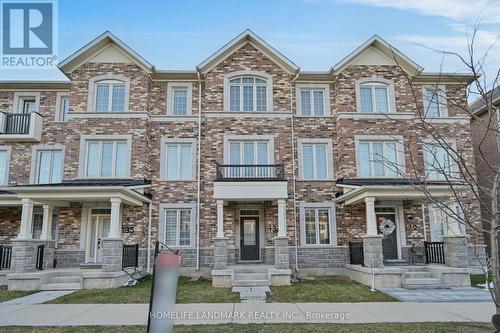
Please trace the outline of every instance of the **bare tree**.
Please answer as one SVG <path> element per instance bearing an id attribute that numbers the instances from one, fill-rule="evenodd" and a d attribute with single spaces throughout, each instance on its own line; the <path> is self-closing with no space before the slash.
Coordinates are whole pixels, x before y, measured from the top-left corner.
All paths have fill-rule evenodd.
<path id="1" fill-rule="evenodd" d="M 500 164 L 491 161 L 485 146 L 492 136 L 498 141 L 497 150 L 500 146 L 499 117 L 499 108 L 493 103 L 500 74 L 499 68 L 493 78 L 489 77 L 486 69 L 488 53 L 493 45 L 481 54 L 477 56 L 475 42 L 480 24 L 476 24 L 471 35 L 467 35 L 467 52 L 465 56 L 455 52 L 432 49 L 440 54 L 458 58 L 471 75 L 470 80 L 460 79 L 455 75 L 450 75 L 440 71 L 437 75 L 437 83 L 432 83 L 434 90 L 423 92 L 422 85 L 417 79 L 418 73 L 407 73 L 399 64 L 394 49 L 393 56 L 411 89 L 412 100 L 417 111 L 413 122 L 399 120 L 389 114 L 385 116 L 407 128 L 407 136 L 403 145 L 406 153 L 406 166 L 401 165 L 382 156 L 372 158 L 378 162 L 382 162 L 407 181 L 414 188 L 419 190 L 427 201 L 444 213 L 449 221 L 447 228 L 449 233 L 460 233 L 465 229 L 476 235 L 476 240 L 484 233 L 488 234 L 491 258 L 475 255 L 480 267 L 487 271 L 491 267 L 493 287 L 488 286 L 493 301 L 496 307 L 496 313 L 500 315 L 500 266 L 498 234 L 500 230 L 499 193 L 500 183 Z M 459 121 L 455 124 L 449 123 L 444 126 L 440 121 L 436 121 L 436 113 L 446 108 L 451 115 L 468 116 L 480 126 L 481 130 L 476 140 L 476 161 L 483 164 L 482 173 L 477 174 L 472 151 L 473 140 L 472 131 L 464 131 L 464 124 Z M 445 185 L 450 195 L 448 201 L 436 194 L 431 188 L 437 184 Z M 481 105 L 481 114 L 470 112 L 467 100 L 474 100 Z M 454 94 L 440 88 L 454 79 L 453 88 L 461 90 Z M 428 138 L 428 144 L 420 146 L 416 139 Z M 482 217 L 479 212 L 480 208 L 486 212 Z M 455 96 L 468 96 L 468 98 L 460 98 Z"/>

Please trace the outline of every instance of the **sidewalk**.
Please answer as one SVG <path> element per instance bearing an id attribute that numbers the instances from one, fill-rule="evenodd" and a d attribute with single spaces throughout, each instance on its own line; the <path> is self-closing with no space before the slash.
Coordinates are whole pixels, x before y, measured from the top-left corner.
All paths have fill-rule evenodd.
<path id="1" fill-rule="evenodd" d="M 495 310 L 493 303 L 480 302 L 476 303 L 406 303 L 392 302 L 390 303 L 229 303 L 205 304 L 180 304 L 176 305 L 174 324 L 179 325 L 246 323 L 369 323 L 392 322 L 490 322 L 491 317 Z M 0 305 L 0 326 L 73 326 L 96 325 L 145 325 L 147 321 L 148 304 L 41 304 L 39 305 Z"/>

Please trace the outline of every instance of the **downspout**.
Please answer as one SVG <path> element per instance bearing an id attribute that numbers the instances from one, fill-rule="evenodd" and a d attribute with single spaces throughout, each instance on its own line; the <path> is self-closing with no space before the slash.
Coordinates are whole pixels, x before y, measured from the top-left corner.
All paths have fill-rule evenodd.
<path id="1" fill-rule="evenodd" d="M 294 78 L 291 83 L 290 94 L 290 110 L 292 111 L 291 120 L 291 125 L 292 147 L 292 165 L 293 173 L 292 171 L 293 191 L 294 220 L 295 252 L 295 268 L 297 272 L 299 270 L 298 263 L 298 248 L 299 242 L 298 244 L 297 229 L 297 209 L 296 186 L 296 177 L 295 148 L 295 134 L 294 125 L 295 113 L 293 110 L 293 91 L 294 83 L 298 77 L 300 69 L 298 69 Z"/>
<path id="2" fill-rule="evenodd" d="M 147 256 L 147 273 L 152 273 L 150 272 L 151 258 L 151 230 L 152 210 L 152 203 L 150 200 L 149 204 L 148 223 L 148 237 Z"/>
<path id="3" fill-rule="evenodd" d="M 201 91 L 202 87 L 201 80 L 201 74 L 199 68 L 196 68 L 197 72 L 198 82 L 198 135 L 197 168 L 197 203 L 196 226 L 196 270 L 199 271 L 200 255 L 200 232 L 201 196 L 201 122 L 202 118 L 201 113 L 201 105 L 202 107 L 201 98 L 202 96 Z"/>

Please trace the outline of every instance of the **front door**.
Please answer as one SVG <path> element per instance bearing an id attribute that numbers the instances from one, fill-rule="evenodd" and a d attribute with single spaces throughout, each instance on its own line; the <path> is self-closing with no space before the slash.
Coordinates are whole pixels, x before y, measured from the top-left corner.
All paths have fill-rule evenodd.
<path id="1" fill-rule="evenodd" d="M 101 245 L 102 239 L 108 237 L 110 225 L 110 215 L 92 215 L 90 221 L 89 244 L 87 255 L 87 262 L 94 263 L 98 263 L 102 262 Z"/>
<path id="2" fill-rule="evenodd" d="M 241 244 L 240 242 L 241 256 L 241 260 L 259 260 L 259 217 L 240 217 L 240 225 L 241 227 L 240 232 Z"/>
<path id="3" fill-rule="evenodd" d="M 398 259 L 397 242 L 397 230 L 396 217 L 395 213 L 377 213 L 377 221 L 378 233 L 383 236 L 382 242 L 384 259 Z"/>

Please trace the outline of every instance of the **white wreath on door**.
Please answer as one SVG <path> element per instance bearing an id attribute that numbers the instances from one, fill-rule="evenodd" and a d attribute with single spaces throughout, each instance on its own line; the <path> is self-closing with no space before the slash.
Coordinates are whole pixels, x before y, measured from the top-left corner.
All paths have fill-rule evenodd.
<path id="1" fill-rule="evenodd" d="M 392 234 L 396 228 L 396 224 L 392 221 L 388 219 L 384 219 L 379 225 L 379 229 L 382 234 L 387 236 L 388 235 Z"/>

